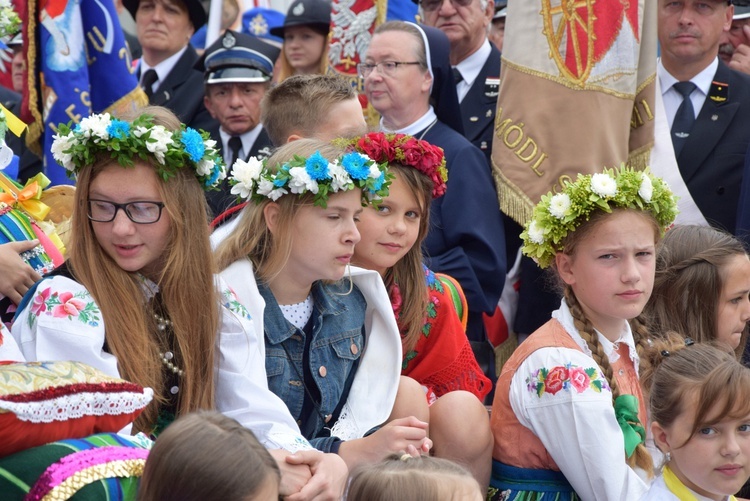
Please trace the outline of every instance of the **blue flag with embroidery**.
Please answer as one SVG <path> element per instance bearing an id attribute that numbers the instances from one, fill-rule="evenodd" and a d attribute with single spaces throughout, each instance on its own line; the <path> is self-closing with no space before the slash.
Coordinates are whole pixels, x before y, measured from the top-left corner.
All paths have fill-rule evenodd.
<path id="1" fill-rule="evenodd" d="M 147 104 L 147 98 L 139 87 L 129 52 L 126 47 L 123 32 L 112 0 L 29 0 L 26 33 L 37 33 L 35 37 L 29 37 L 27 55 L 28 67 L 39 69 L 29 74 L 29 109 L 36 121 L 30 126 L 27 142 L 41 141 L 46 174 L 53 184 L 72 184 L 64 168 L 58 165 L 52 157 L 50 149 L 57 125 L 61 123 L 77 122 L 93 113 L 111 112 L 116 113 Z M 34 81 L 39 74 L 39 81 Z"/>

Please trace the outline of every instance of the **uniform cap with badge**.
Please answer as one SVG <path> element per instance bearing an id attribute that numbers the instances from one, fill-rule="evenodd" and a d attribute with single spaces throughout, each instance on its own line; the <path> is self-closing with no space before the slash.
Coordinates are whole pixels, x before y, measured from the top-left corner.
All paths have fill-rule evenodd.
<path id="1" fill-rule="evenodd" d="M 255 37 L 230 30 L 228 30 L 208 48 L 194 66 L 198 70 L 204 72 L 206 84 L 229 83 L 263 83 L 272 80 L 274 63 L 280 52 L 278 48 Z"/>
<path id="2" fill-rule="evenodd" d="M 733 20 L 740 20 L 750 18 L 750 3 L 745 3 L 741 5 L 739 2 L 735 2 L 735 6 L 734 11 Z"/>
<path id="3" fill-rule="evenodd" d="M 324 35 L 328 34 L 330 30 L 331 14 L 331 3 L 325 0 L 296 0 L 289 5 L 283 26 L 274 28 L 270 30 L 271 34 L 283 38 L 285 29 L 289 27 L 298 26 L 307 26 L 319 32 Z"/>
<path id="4" fill-rule="evenodd" d="M 492 20 L 496 20 L 498 19 L 505 18 L 507 13 L 507 0 L 495 0 L 494 4 L 495 10 Z"/>
<path id="5" fill-rule="evenodd" d="M 195 31 L 196 31 L 207 22 L 207 14 L 205 8 L 200 0 L 177 0 L 185 6 L 188 12 L 188 15 Z M 135 21 L 137 11 L 141 0 L 122 0 L 122 4 L 129 12 Z"/>

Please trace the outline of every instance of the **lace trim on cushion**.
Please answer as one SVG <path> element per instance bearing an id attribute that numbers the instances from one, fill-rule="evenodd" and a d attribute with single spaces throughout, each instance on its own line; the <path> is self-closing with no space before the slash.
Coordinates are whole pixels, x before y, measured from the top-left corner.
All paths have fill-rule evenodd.
<path id="1" fill-rule="evenodd" d="M 0 400 L 0 413 L 7 412 L 13 412 L 19 420 L 35 423 L 50 423 L 54 421 L 65 421 L 91 415 L 101 416 L 130 414 L 144 408 L 153 399 L 153 390 L 149 388 L 144 388 L 142 393 L 132 392 L 103 393 L 99 392 L 84 392 L 52 398 L 45 401 L 19 402 L 11 402 Z"/>
<path id="2" fill-rule="evenodd" d="M 108 446 L 76 452 L 66 456 L 47 468 L 27 495 L 24 501 L 35 501 L 53 499 L 68 499 L 84 486 L 105 478 L 141 476 L 149 451 L 144 449 L 115 446 Z"/>

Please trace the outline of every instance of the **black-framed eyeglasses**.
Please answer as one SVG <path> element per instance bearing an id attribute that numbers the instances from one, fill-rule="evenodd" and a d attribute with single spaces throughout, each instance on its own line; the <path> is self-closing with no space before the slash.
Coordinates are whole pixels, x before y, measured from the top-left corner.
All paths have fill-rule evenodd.
<path id="1" fill-rule="evenodd" d="M 359 75 L 363 78 L 365 78 L 369 76 L 375 68 L 378 68 L 379 73 L 391 77 L 395 76 L 398 67 L 406 65 L 420 65 L 423 63 L 417 62 L 383 61 L 375 64 L 365 63 L 359 63 L 357 67 Z"/>
<path id="2" fill-rule="evenodd" d="M 419 3 L 422 8 L 425 12 L 431 12 L 437 10 L 441 7 L 445 0 L 421 0 Z M 473 0 L 450 0 L 453 5 L 456 6 L 465 7 L 471 4 Z"/>
<path id="3" fill-rule="evenodd" d="M 109 201 L 90 199 L 88 201 L 88 218 L 93 221 L 98 222 L 110 222 L 114 220 L 118 211 L 122 210 L 132 222 L 139 224 L 149 224 L 156 223 L 160 218 L 165 204 L 161 202 L 145 201 L 135 201 L 123 204 L 120 204 Z"/>

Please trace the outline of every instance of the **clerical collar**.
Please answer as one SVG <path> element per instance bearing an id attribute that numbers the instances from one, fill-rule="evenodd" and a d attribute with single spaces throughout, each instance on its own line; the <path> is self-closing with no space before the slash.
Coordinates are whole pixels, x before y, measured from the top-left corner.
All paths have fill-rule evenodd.
<path id="1" fill-rule="evenodd" d="M 416 136 L 420 132 L 432 125 L 437 119 L 437 117 L 432 106 L 431 105 L 426 114 L 411 124 L 403 128 L 396 130 L 391 130 L 385 127 L 383 123 L 383 119 L 380 120 L 380 129 L 382 132 L 393 133 L 402 133 Z"/>

